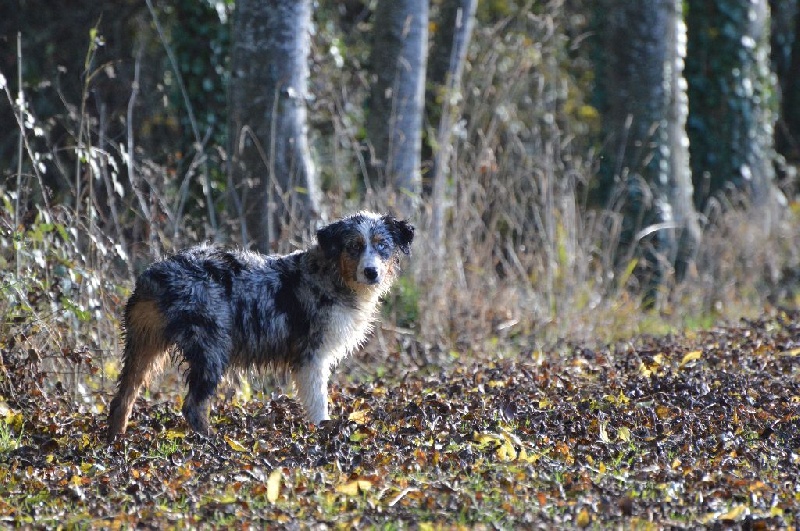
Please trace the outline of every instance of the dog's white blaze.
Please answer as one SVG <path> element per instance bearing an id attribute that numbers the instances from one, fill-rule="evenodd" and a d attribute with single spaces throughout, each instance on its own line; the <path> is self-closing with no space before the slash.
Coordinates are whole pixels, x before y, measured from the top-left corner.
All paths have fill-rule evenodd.
<path id="1" fill-rule="evenodd" d="M 357 272 L 357 279 L 359 283 L 366 284 L 379 284 L 383 282 L 386 268 L 386 264 L 381 258 L 373 247 L 369 245 L 360 259 Z M 377 278 L 374 280 L 367 279 L 364 272 L 366 268 L 374 268 L 377 272 Z"/>

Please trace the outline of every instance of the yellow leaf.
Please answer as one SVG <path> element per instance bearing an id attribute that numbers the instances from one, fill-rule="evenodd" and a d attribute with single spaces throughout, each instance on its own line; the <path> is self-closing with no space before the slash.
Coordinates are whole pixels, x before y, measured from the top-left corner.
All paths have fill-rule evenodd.
<path id="1" fill-rule="evenodd" d="M 274 469 L 270 475 L 267 481 L 267 499 L 270 503 L 274 503 L 278 498 L 280 491 L 282 476 L 281 469 Z"/>
<path id="2" fill-rule="evenodd" d="M 601 462 L 598 467 L 599 472 L 601 473 L 605 473 L 607 469 L 604 463 Z"/>
<path id="3" fill-rule="evenodd" d="M 800 348 L 796 348 L 791 350 L 787 351 L 781 353 L 782 356 L 796 356 L 800 355 Z"/>
<path id="4" fill-rule="evenodd" d="M 630 401 L 630 400 L 621 390 L 617 396 L 611 395 L 606 395 L 602 398 L 610 403 L 619 406 L 623 405 L 627 405 Z"/>
<path id="5" fill-rule="evenodd" d="M 589 105 L 583 105 L 578 108 L 578 113 L 581 118 L 585 120 L 594 120 L 599 118 L 599 112 L 593 107 Z"/>
<path id="6" fill-rule="evenodd" d="M 587 527 L 591 522 L 591 516 L 589 513 L 588 509 L 585 507 L 580 510 L 580 511 L 576 519 L 576 524 L 580 527 Z"/>
<path id="7" fill-rule="evenodd" d="M 360 425 L 365 423 L 367 420 L 367 415 L 370 411 L 366 409 L 360 409 L 349 414 L 348 419 L 350 421 Z"/>
<path id="8" fill-rule="evenodd" d="M 496 452 L 497 457 L 502 461 L 514 461 L 517 457 L 517 452 L 513 445 L 509 441 L 504 441 L 499 447 Z"/>
<path id="9" fill-rule="evenodd" d="M 744 517 L 749 512 L 747 506 L 743 505 L 739 505 L 734 507 L 727 513 L 719 516 L 717 520 L 728 520 L 737 521 Z"/>
<path id="10" fill-rule="evenodd" d="M 356 496 L 360 492 L 365 492 L 371 489 L 372 484 L 369 480 L 361 479 L 357 479 L 348 482 L 339 484 L 335 490 L 337 492 L 351 496 Z"/>
<path id="11" fill-rule="evenodd" d="M 661 353 L 654 355 L 650 364 L 646 364 L 641 362 L 639 366 L 639 373 L 645 377 L 649 377 L 654 374 L 657 375 L 659 370 L 664 364 L 664 355 Z"/>
<path id="12" fill-rule="evenodd" d="M 165 437 L 170 440 L 178 439 L 186 437 L 186 433 L 174 430 L 167 430 L 165 434 Z"/>
<path id="13" fill-rule="evenodd" d="M 247 450 L 242 444 L 226 435 L 224 438 L 226 442 L 227 442 L 231 449 L 238 452 L 246 452 Z"/>
<path id="14" fill-rule="evenodd" d="M 479 445 L 483 446 L 487 445 L 491 443 L 498 445 L 503 443 L 504 439 L 501 435 L 492 433 L 484 433 L 474 432 L 473 438 Z"/>
<path id="15" fill-rule="evenodd" d="M 658 405 L 655 409 L 656 414 L 659 419 L 663 419 L 669 415 L 670 411 L 669 407 L 662 405 Z"/>
<path id="16" fill-rule="evenodd" d="M 17 412 L 9 409 L 5 416 L 5 421 L 7 425 L 16 430 L 21 430 L 24 422 L 23 416 L 21 412 Z"/>
<path id="17" fill-rule="evenodd" d="M 536 454 L 528 455 L 527 451 L 523 447 L 519 453 L 518 460 L 531 464 L 535 464 L 539 460 L 541 456 L 540 454 Z"/>
<path id="18" fill-rule="evenodd" d="M 344 494 L 350 496 L 354 496 L 358 495 L 359 491 L 359 480 L 355 480 L 345 483 L 340 484 L 335 488 L 336 492 Z"/>
<path id="19" fill-rule="evenodd" d="M 702 356 L 702 351 L 696 350 L 687 353 L 682 359 L 679 367 L 682 368 L 688 364 L 694 361 L 699 360 Z"/>
<path id="20" fill-rule="evenodd" d="M 626 442 L 630 441 L 631 437 L 631 433 L 629 428 L 622 426 L 617 431 L 617 437 L 619 441 Z"/>

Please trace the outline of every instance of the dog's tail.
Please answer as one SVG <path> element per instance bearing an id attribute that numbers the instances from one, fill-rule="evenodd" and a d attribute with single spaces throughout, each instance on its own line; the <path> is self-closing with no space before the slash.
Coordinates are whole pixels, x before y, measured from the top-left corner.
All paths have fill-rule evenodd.
<path id="1" fill-rule="evenodd" d="M 116 395 L 111 402 L 109 410 L 107 439 L 110 444 L 118 434 L 124 432 L 137 395 L 142 385 L 146 385 L 153 374 L 160 369 L 165 359 L 169 345 L 164 335 L 165 319 L 155 300 L 147 298 L 141 298 L 134 292 L 125 309 L 125 346 L 123 356 L 123 367 L 119 376 Z"/>

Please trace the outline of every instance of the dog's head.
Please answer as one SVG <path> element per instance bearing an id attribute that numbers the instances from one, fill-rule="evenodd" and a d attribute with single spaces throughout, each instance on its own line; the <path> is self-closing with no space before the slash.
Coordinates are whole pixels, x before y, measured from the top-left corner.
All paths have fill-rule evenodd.
<path id="1" fill-rule="evenodd" d="M 381 215 L 368 212 L 360 212 L 324 227 L 317 232 L 317 238 L 319 245 L 328 260 L 337 260 L 344 282 L 354 288 L 373 286 L 388 289 L 401 253 L 408 255 L 414 236 L 414 227 L 406 221 L 397 219 L 388 215 Z"/>

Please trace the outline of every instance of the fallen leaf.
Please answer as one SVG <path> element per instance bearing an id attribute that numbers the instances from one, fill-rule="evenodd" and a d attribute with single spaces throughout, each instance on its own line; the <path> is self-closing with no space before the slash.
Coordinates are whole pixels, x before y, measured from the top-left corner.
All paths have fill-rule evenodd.
<path id="1" fill-rule="evenodd" d="M 577 526 L 582 527 L 587 527 L 591 522 L 591 516 L 587 508 L 585 507 L 580 510 L 577 516 L 576 521 Z"/>
<path id="2" fill-rule="evenodd" d="M 730 521 L 737 521 L 744 517 L 749 512 L 747 506 L 743 505 L 737 505 L 732 508 L 726 513 L 719 516 L 717 520 Z"/>
<path id="3" fill-rule="evenodd" d="M 231 449 L 238 452 L 246 452 L 247 450 L 242 444 L 237 441 L 226 435 L 224 438 L 226 442 L 227 442 Z"/>
<path id="4" fill-rule="evenodd" d="M 517 452 L 515 448 L 510 442 L 506 440 L 497 448 L 496 452 L 497 458 L 504 462 L 512 461 L 517 459 Z"/>
<path id="5" fill-rule="evenodd" d="M 360 425 L 366 423 L 369 410 L 367 409 L 360 409 L 349 414 L 348 419 L 350 421 Z"/>
<path id="6" fill-rule="evenodd" d="M 699 360 L 702 356 L 702 351 L 697 350 L 686 353 L 680 363 L 679 368 L 682 368 L 688 364 L 694 361 Z"/>
<path id="7" fill-rule="evenodd" d="M 271 473 L 267 481 L 267 491 L 266 493 L 267 499 L 270 503 L 274 503 L 279 498 L 282 477 L 282 473 L 281 469 L 274 469 Z"/>
<path id="8" fill-rule="evenodd" d="M 343 483 L 336 486 L 336 492 L 348 495 L 349 496 L 355 496 L 359 493 L 358 482 L 356 481 L 350 481 L 352 482 Z"/>
<path id="9" fill-rule="evenodd" d="M 335 490 L 339 493 L 345 494 L 349 496 L 356 496 L 360 492 L 365 492 L 371 489 L 372 484 L 369 480 L 359 479 L 337 485 Z"/>

